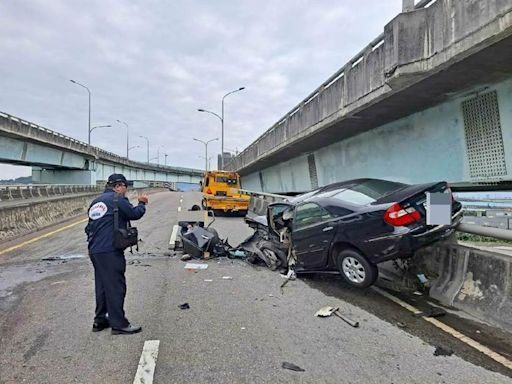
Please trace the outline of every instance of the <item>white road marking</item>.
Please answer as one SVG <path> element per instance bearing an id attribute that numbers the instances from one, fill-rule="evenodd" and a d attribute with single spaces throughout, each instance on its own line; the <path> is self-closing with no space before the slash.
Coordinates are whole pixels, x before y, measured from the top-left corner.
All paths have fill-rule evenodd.
<path id="1" fill-rule="evenodd" d="M 181 212 L 181 208 L 182 209 L 180 205 L 177 210 L 179 211 L 177 212 Z"/>
<path id="2" fill-rule="evenodd" d="M 174 250 L 175 243 L 176 241 L 179 228 L 179 225 L 174 225 L 173 228 L 169 243 L 169 244 Z"/>
<path id="3" fill-rule="evenodd" d="M 423 316 L 421 317 L 428 322 L 473 348 L 484 354 L 490 358 L 501 364 L 509 369 L 512 369 L 512 361 L 481 344 L 451 327 L 434 318 Z M 412 306 L 398 298 L 375 286 L 371 288 L 376 292 L 415 314 L 423 312 L 413 306 Z"/>
<path id="4" fill-rule="evenodd" d="M 179 203 L 180 201 L 180 205 L 183 201 L 183 199 L 180 199 Z"/>
<path id="5" fill-rule="evenodd" d="M 137 371 L 134 379 L 133 384 L 152 384 L 158 354 L 158 350 L 160 341 L 158 340 L 147 340 L 144 344 L 143 350 L 140 358 Z"/>

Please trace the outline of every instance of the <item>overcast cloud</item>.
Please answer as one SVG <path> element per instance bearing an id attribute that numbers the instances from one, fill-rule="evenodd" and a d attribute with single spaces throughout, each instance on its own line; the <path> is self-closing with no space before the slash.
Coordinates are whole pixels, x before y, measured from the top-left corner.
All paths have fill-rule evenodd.
<path id="1" fill-rule="evenodd" d="M 220 121 L 211 115 L 197 112 L 197 108 L 204 108 L 220 113 L 222 95 L 243 85 L 247 89 L 226 98 L 225 123 L 225 148 L 242 150 L 383 31 L 383 27 L 401 10 L 401 0 L 300 0 L 164 1 L 93 0 L 87 1 L 61 0 L 19 0 L 0 2 L 0 80 L 0 110 L 87 142 L 87 91 L 69 82 L 71 78 L 88 86 L 92 92 L 92 125 L 110 124 L 114 127 L 95 130 L 92 135 L 92 144 L 122 155 L 126 152 L 126 129 L 115 120 L 127 121 L 131 130 L 131 145 L 141 145 L 130 153 L 135 160 L 146 161 L 146 143 L 139 135 L 150 137 L 151 158 L 156 156 L 157 149 L 168 154 L 168 165 L 202 168 L 204 145 L 191 141 L 193 137 L 204 139 L 220 137 Z M 30 174 L 29 169 L 0 165 L 0 179 Z M 220 141 L 210 145 L 212 155 L 220 152 Z"/>

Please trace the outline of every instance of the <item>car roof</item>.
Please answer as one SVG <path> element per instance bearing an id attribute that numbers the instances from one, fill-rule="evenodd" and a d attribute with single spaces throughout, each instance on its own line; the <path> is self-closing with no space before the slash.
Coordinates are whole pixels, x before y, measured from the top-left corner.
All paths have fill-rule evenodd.
<path id="1" fill-rule="evenodd" d="M 344 188 L 354 185 L 362 184 L 362 183 L 374 180 L 377 181 L 382 181 L 393 182 L 399 184 L 404 184 L 397 182 L 383 179 L 369 178 L 357 178 L 359 179 L 354 179 L 333 183 L 303 194 L 296 196 L 292 199 L 287 200 L 291 204 L 296 205 L 303 202 L 316 201 L 324 200 L 324 197 L 319 198 L 314 196 L 323 192 L 333 191 Z"/>

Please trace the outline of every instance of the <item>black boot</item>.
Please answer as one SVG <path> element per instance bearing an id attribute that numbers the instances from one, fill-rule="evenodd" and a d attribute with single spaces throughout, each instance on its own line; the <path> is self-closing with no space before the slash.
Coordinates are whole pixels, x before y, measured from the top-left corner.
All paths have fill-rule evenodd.
<path id="1" fill-rule="evenodd" d="M 93 332 L 98 332 L 110 327 L 108 320 L 103 320 L 105 321 L 94 321 L 92 329 Z"/>

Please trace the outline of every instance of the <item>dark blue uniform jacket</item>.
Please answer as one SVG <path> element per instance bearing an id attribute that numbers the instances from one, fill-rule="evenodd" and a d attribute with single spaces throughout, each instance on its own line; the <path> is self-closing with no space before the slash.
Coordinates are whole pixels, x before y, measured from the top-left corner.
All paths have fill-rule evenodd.
<path id="1" fill-rule="evenodd" d="M 120 251 L 113 246 L 114 221 L 113 208 L 113 201 L 115 193 L 112 189 L 107 189 L 104 193 L 95 199 L 91 204 L 88 211 L 89 221 L 85 229 L 87 237 L 89 252 L 93 254 Z M 118 194 L 119 222 L 119 228 L 127 228 L 128 221 L 140 219 L 145 213 L 146 209 L 144 204 L 140 203 L 136 207 L 132 206 L 127 198 Z"/>

